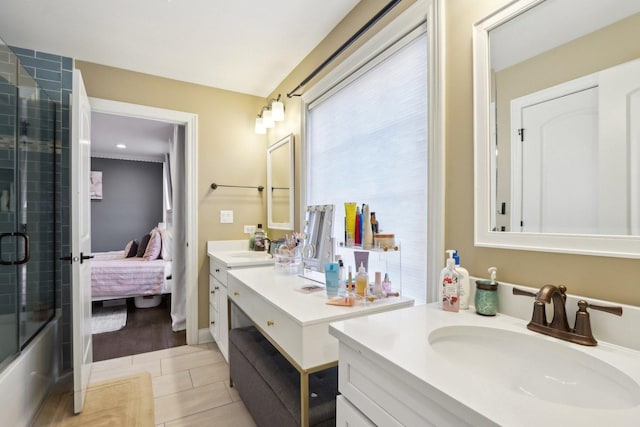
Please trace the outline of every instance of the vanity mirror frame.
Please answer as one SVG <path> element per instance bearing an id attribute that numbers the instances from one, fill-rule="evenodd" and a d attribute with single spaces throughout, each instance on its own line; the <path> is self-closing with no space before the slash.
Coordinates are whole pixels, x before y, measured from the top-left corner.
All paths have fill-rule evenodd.
<path id="1" fill-rule="evenodd" d="M 640 258 L 640 236 L 621 235 L 565 234 L 521 232 L 503 232 L 491 231 L 492 223 L 492 211 L 496 209 L 493 190 L 494 178 L 492 173 L 495 169 L 491 146 L 495 118 L 491 111 L 491 83 L 489 32 L 546 0 L 516 0 L 475 24 L 473 28 L 474 136 L 475 187 L 474 196 L 474 246 L 508 249 L 629 258 Z"/>
<path id="2" fill-rule="evenodd" d="M 294 230 L 294 136 L 290 134 L 267 148 L 267 206 L 268 228 L 272 229 L 289 230 Z M 273 153 L 277 150 L 288 150 L 287 157 L 289 164 L 289 184 L 288 188 L 274 188 L 273 183 Z M 273 213 L 274 201 L 273 192 L 277 191 L 281 193 L 285 191 L 289 198 L 288 217 L 288 221 L 282 222 L 275 221 Z"/>

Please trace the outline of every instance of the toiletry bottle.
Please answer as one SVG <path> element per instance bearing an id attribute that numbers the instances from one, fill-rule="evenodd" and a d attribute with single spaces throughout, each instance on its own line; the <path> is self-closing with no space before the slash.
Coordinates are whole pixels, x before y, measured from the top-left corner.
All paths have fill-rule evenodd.
<path id="1" fill-rule="evenodd" d="M 363 225 L 363 232 L 362 243 L 363 249 L 371 250 L 373 246 L 373 235 L 371 223 L 371 218 L 369 205 L 365 204 L 363 207 L 363 212 L 362 212 L 364 224 Z"/>
<path id="2" fill-rule="evenodd" d="M 362 217 L 360 209 L 360 207 L 356 207 L 355 225 L 354 244 L 357 246 L 361 245 L 361 221 Z"/>
<path id="3" fill-rule="evenodd" d="M 346 286 L 348 296 L 353 296 L 353 292 L 354 288 L 353 279 L 352 268 L 350 264 L 348 267 L 348 276 Z"/>
<path id="4" fill-rule="evenodd" d="M 267 236 L 265 231 L 266 230 L 262 229 L 262 224 L 258 224 L 256 229 L 254 233 L 254 251 L 265 251 L 266 247 L 266 240 Z"/>
<path id="5" fill-rule="evenodd" d="M 390 294 L 392 289 L 392 284 L 390 279 L 387 272 L 386 272 L 382 283 L 383 290 L 385 293 L 386 294 Z"/>
<path id="6" fill-rule="evenodd" d="M 453 254 L 453 257 L 455 261 L 455 267 L 456 271 L 460 276 L 460 308 L 465 310 L 469 308 L 470 284 L 468 271 L 460 265 L 460 260 L 456 249 Z"/>
<path id="7" fill-rule="evenodd" d="M 344 263 L 343 262 L 340 256 L 337 256 L 338 260 L 339 268 L 339 283 L 338 296 L 341 297 L 347 296 L 347 287 L 345 281 Z"/>
<path id="8" fill-rule="evenodd" d="M 365 296 L 366 289 L 368 285 L 368 275 L 365 269 L 363 264 L 361 263 L 360 267 L 359 267 L 357 276 L 356 277 L 356 294 L 360 296 Z"/>
<path id="9" fill-rule="evenodd" d="M 382 278 L 381 272 L 375 272 L 375 279 L 373 289 L 373 294 L 378 297 L 382 297 L 383 295 Z"/>
<path id="10" fill-rule="evenodd" d="M 446 261 L 446 267 L 442 270 L 440 275 L 441 297 L 441 301 L 442 309 L 446 311 L 459 311 L 459 275 L 455 269 L 455 261 L 453 258 L 453 250 L 447 250 L 449 257 Z"/>

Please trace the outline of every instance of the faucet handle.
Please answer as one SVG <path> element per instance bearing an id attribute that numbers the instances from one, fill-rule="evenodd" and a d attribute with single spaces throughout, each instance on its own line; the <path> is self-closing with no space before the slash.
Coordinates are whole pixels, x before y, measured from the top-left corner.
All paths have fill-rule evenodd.
<path id="1" fill-rule="evenodd" d="M 512 294 L 515 295 L 528 296 L 536 298 L 537 294 L 536 293 L 523 290 L 513 287 L 512 290 Z"/>
<path id="2" fill-rule="evenodd" d="M 584 300 L 580 300 L 577 302 L 579 309 L 576 313 L 575 326 L 573 332 L 581 336 L 580 340 L 575 342 L 585 345 L 596 345 L 597 342 L 593 336 L 590 323 L 590 317 L 587 308 L 592 308 L 592 309 L 606 312 L 620 316 L 622 315 L 622 307 L 604 306 L 590 304 Z"/>
<path id="3" fill-rule="evenodd" d="M 578 303 L 579 311 L 582 312 L 586 311 L 586 308 L 590 308 L 596 310 L 605 312 L 619 316 L 622 316 L 623 311 L 622 307 L 618 306 L 602 306 L 589 303 L 581 299 Z"/>

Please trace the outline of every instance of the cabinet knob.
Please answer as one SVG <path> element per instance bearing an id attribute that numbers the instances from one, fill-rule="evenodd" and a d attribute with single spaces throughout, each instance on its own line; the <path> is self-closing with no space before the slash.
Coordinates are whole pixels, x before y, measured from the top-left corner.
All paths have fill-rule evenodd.
<path id="1" fill-rule="evenodd" d="M 221 269 L 217 268 L 216 267 L 215 272 L 220 272 L 220 270 Z"/>
<path id="2" fill-rule="evenodd" d="M 234 294 L 233 292 L 234 296 L 238 296 L 241 294 L 239 292 L 235 291 L 234 290 Z"/>
<path id="3" fill-rule="evenodd" d="M 214 325 L 215 323 L 215 321 L 211 321 L 211 324 Z"/>
<path id="4" fill-rule="evenodd" d="M 275 322 L 271 320 L 267 321 L 267 326 L 273 326 Z"/>
<path id="5" fill-rule="evenodd" d="M 215 294 L 215 290 L 211 290 L 211 294 Z"/>
<path id="6" fill-rule="evenodd" d="M 219 290 L 219 286 L 215 286 L 214 288 L 215 290 Z"/>

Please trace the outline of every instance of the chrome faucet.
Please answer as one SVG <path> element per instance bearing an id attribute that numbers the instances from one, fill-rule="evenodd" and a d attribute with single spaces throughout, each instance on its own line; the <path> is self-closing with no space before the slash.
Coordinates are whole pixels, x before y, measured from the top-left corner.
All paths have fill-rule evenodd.
<path id="1" fill-rule="evenodd" d="M 514 287 L 512 293 L 516 295 L 530 296 L 535 298 L 532 319 L 526 327 L 530 330 L 578 344 L 592 346 L 596 346 L 597 342 L 593 336 L 590 324 L 590 318 L 587 308 L 598 310 L 621 316 L 623 307 L 609 307 L 590 304 L 583 300 L 578 301 L 578 310 L 576 314 L 575 324 L 573 329 L 569 326 L 566 313 L 566 287 L 562 285 L 558 286 L 546 284 L 536 293 L 525 291 Z M 552 302 L 554 315 L 551 323 L 547 323 L 545 306 Z"/>

